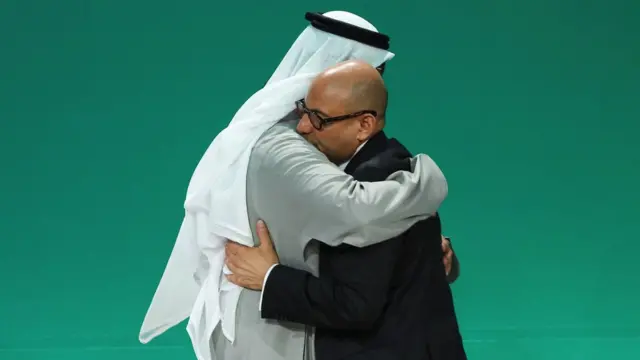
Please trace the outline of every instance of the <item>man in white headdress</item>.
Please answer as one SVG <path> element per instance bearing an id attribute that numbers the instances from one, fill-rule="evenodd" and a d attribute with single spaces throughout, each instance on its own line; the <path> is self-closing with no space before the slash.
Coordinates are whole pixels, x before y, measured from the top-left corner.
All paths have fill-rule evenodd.
<path id="1" fill-rule="evenodd" d="M 367 246 L 399 235 L 417 222 L 435 213 L 447 194 L 446 180 L 437 165 L 426 155 L 419 155 L 412 160 L 412 172 L 403 171 L 392 174 L 386 181 L 371 183 L 358 182 L 328 161 L 325 156 L 299 136 L 287 121 L 275 124 L 295 114 L 295 101 L 304 97 L 313 78 L 323 70 L 344 60 L 359 59 L 377 67 L 394 57 L 380 42 L 381 37 L 350 39 L 348 26 L 331 33 L 322 30 L 323 23 L 311 23 L 295 42 L 263 89 L 254 94 L 238 111 L 227 128 L 216 137 L 198 165 L 189 185 L 185 207 L 186 213 L 171 256 L 142 326 L 139 341 L 146 343 L 189 317 L 187 328 L 198 360 L 271 359 L 302 359 L 305 346 L 304 326 L 277 321 L 261 320 L 259 312 L 260 293 L 245 290 L 228 282 L 223 275 L 225 239 L 232 239 L 251 247 L 258 238 L 253 225 L 259 216 L 268 222 L 277 244 L 281 263 L 314 272 L 317 259 L 309 238 L 334 246 L 345 243 L 355 246 Z M 346 12 L 329 12 L 324 16 L 364 29 L 368 34 L 377 33 L 376 28 L 360 17 Z"/>

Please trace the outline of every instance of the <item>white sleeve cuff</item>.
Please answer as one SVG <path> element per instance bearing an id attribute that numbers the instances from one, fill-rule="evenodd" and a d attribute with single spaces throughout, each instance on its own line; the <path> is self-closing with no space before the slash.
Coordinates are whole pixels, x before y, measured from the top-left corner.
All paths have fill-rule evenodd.
<path id="1" fill-rule="evenodd" d="M 262 302 L 263 296 L 268 278 L 270 273 L 273 269 L 274 267 L 278 265 L 279 264 L 273 264 L 268 270 L 265 275 L 265 277 L 263 283 L 262 289 L 260 297 L 259 307 L 259 311 L 261 311 L 262 306 Z"/>

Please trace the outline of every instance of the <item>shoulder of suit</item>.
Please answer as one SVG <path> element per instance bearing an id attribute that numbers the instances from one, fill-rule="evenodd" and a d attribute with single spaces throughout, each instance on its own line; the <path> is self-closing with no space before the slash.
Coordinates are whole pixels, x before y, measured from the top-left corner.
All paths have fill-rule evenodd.
<path id="1" fill-rule="evenodd" d="M 357 166 L 353 172 L 354 178 L 361 181 L 382 181 L 395 172 L 400 171 L 407 171 L 411 170 L 411 165 L 410 161 L 411 157 L 409 153 L 396 151 L 395 149 L 390 148 L 381 152 L 370 159 Z"/>

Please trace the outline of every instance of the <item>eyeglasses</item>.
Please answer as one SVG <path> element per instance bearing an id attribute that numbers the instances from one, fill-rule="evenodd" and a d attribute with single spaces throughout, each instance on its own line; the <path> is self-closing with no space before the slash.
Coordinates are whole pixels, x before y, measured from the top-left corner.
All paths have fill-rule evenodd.
<path id="1" fill-rule="evenodd" d="M 304 100 L 297 100 L 296 103 L 296 108 L 298 112 L 301 117 L 305 114 L 307 114 L 313 127 L 317 130 L 321 130 L 325 126 L 332 123 L 349 119 L 357 117 L 362 115 L 369 114 L 373 115 L 374 117 L 377 116 L 377 112 L 374 110 L 365 110 L 343 115 L 332 117 L 323 117 L 316 111 L 308 109 L 306 105 Z"/>

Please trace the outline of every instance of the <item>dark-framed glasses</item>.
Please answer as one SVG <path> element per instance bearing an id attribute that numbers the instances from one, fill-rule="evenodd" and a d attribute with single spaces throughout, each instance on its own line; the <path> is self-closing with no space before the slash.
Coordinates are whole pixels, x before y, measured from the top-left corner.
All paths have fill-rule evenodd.
<path id="1" fill-rule="evenodd" d="M 364 110 L 344 115 L 337 116 L 331 117 L 324 117 L 316 111 L 307 108 L 306 104 L 304 100 L 297 100 L 296 103 L 296 109 L 298 113 L 301 117 L 305 114 L 307 114 L 313 127 L 317 130 L 321 130 L 325 126 L 331 123 L 337 122 L 354 118 L 362 115 L 369 114 L 373 115 L 374 117 L 377 116 L 377 112 L 374 110 Z"/>

